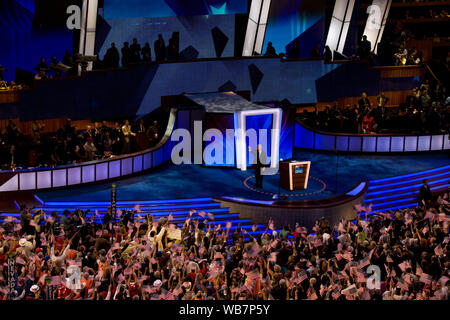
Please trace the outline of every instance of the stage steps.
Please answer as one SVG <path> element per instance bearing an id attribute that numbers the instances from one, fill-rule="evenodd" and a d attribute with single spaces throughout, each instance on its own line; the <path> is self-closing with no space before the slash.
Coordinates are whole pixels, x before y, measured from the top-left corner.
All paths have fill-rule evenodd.
<path id="1" fill-rule="evenodd" d="M 244 235 L 247 240 L 251 236 L 255 237 L 265 231 L 265 225 L 258 225 L 258 230 L 252 231 L 253 224 L 251 220 L 240 218 L 239 213 L 231 213 L 228 208 L 221 208 L 219 203 L 210 198 L 197 198 L 195 199 L 157 200 L 147 201 L 116 201 L 117 210 L 133 210 L 137 209 L 134 205 L 139 205 L 140 212 L 135 214 L 135 219 L 141 222 L 145 220 L 145 215 L 150 214 L 157 220 L 172 214 L 174 223 L 181 227 L 189 216 L 190 210 L 196 210 L 190 219 L 202 221 L 206 220 L 216 226 L 220 224 L 222 229 L 225 229 L 226 223 L 231 221 L 232 225 L 230 229 L 231 233 L 239 226 L 247 232 Z M 53 212 L 57 212 L 60 217 L 65 210 L 73 212 L 77 209 L 90 211 L 89 217 L 97 211 L 97 215 L 94 220 L 96 223 L 102 223 L 103 217 L 108 210 L 110 202 L 101 201 L 97 202 L 80 202 L 52 201 L 46 202 L 36 197 L 37 201 L 41 204 L 35 208 L 45 210 L 48 217 Z M 20 215 L 17 211 L 0 213 L 0 223 L 3 223 L 8 216 L 12 216 L 20 220 Z M 201 217 L 198 213 L 202 211 L 212 214 L 214 219 L 213 221 L 207 216 Z M 137 218 L 138 214 L 143 218 Z"/>
<path id="2" fill-rule="evenodd" d="M 370 181 L 368 190 L 365 197 L 364 201 L 367 206 L 373 204 L 372 211 L 384 211 L 416 207 L 418 203 L 418 196 L 420 188 L 424 179 L 428 179 L 429 186 L 434 193 L 448 188 L 450 179 L 450 165 L 415 173 Z"/>

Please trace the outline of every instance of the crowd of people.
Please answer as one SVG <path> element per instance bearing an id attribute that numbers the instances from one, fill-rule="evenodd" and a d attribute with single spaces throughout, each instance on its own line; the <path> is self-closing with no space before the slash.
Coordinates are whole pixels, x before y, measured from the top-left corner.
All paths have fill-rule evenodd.
<path id="1" fill-rule="evenodd" d="M 0 299 L 19 300 L 306 300 L 448 300 L 449 283 L 448 232 L 450 218 L 445 214 L 449 208 L 449 192 L 439 197 L 435 207 L 408 209 L 384 212 L 371 212 L 371 206 L 355 205 L 355 211 L 362 213 L 353 221 L 343 220 L 333 226 L 325 219 L 317 220 L 311 231 L 297 224 L 294 228 L 286 226 L 277 233 L 273 221 L 269 221 L 264 231 L 254 237 L 238 226 L 231 232 L 232 222 L 227 222 L 225 226 L 213 224 L 214 215 L 191 210 L 182 227 L 172 223 L 173 215 L 157 219 L 141 211 L 138 205 L 131 211 L 118 211 L 115 219 L 109 210 L 101 221 L 96 212 L 77 210 L 73 212 L 66 211 L 60 216 L 54 211 L 48 215 L 40 209 L 32 210 L 22 207 L 20 221 L 8 216 L 0 227 Z"/>
<path id="2" fill-rule="evenodd" d="M 108 126 L 106 121 L 93 123 L 82 130 L 76 130 L 71 120 L 67 119 L 64 127 L 52 133 L 42 133 L 45 123 L 38 121 L 33 121 L 31 135 L 26 135 L 22 133 L 14 121 L 10 119 L 7 127 L 0 133 L 0 163 L 3 169 L 30 168 L 56 166 L 107 158 L 117 155 L 128 154 L 146 149 L 154 145 L 161 139 L 163 131 L 156 119 L 149 127 L 142 119 L 132 126 L 127 119 L 121 125 L 118 121 L 112 126 Z"/>
<path id="3" fill-rule="evenodd" d="M 124 67 L 131 63 L 148 62 L 152 62 L 152 49 L 148 41 L 142 46 L 135 37 L 131 45 L 127 42 L 123 42 L 123 47 L 119 50 L 113 42 L 104 55 L 103 60 L 98 57 L 93 63 L 93 69 L 100 69 L 119 68 L 121 64 Z M 79 64 L 86 69 L 87 63 L 80 61 L 81 55 L 79 54 L 72 55 L 67 49 L 61 62 L 55 56 L 51 57 L 51 62 L 49 65 L 44 57 L 41 57 L 40 61 L 35 67 L 36 72 L 35 76 L 35 80 L 42 80 L 60 77 L 63 75 L 69 76 L 77 74 Z M 170 38 L 167 47 L 162 34 L 158 34 L 158 39 L 154 42 L 153 50 L 154 49 L 155 62 L 174 61 L 179 59 L 179 32 L 174 32 Z"/>
<path id="4" fill-rule="evenodd" d="M 131 45 L 127 42 L 124 43 L 120 53 L 115 43 L 112 43 L 110 48 L 109 48 L 104 56 L 102 64 L 106 68 L 118 68 L 121 60 L 122 66 L 126 66 L 130 63 L 145 62 L 152 62 L 152 49 L 147 41 L 142 48 L 135 37 Z M 169 40 L 167 47 L 163 37 L 160 33 L 157 40 L 154 43 L 154 53 L 156 62 L 170 61 L 179 60 L 179 33 L 174 32 Z"/>
<path id="5" fill-rule="evenodd" d="M 357 104 L 353 106 L 349 105 L 340 108 L 336 104 L 332 106 L 327 106 L 320 112 L 316 105 L 314 113 L 305 111 L 299 115 L 299 119 L 311 127 L 328 132 L 355 133 L 361 134 L 366 133 L 408 132 L 427 133 L 440 133 L 449 131 L 450 115 L 448 106 L 450 105 L 450 98 L 444 86 L 438 86 L 432 89 L 426 82 L 419 88 L 415 88 L 407 98 L 404 104 L 397 107 L 388 107 L 389 100 L 384 93 L 380 93 L 373 102 L 369 100 L 366 93 L 363 93 Z"/>

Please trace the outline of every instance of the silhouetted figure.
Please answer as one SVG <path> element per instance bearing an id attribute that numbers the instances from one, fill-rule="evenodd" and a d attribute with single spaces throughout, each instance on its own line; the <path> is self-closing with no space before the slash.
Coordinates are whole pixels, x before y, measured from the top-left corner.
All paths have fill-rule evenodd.
<path id="1" fill-rule="evenodd" d="M 162 34 L 159 34 L 157 39 L 154 44 L 155 57 L 157 62 L 160 62 L 165 60 L 166 58 L 166 48 L 164 40 L 162 36 Z"/>
<path id="2" fill-rule="evenodd" d="M 38 73 L 42 71 L 43 69 L 46 72 L 48 69 L 48 65 L 46 63 L 46 59 L 43 57 L 40 58 L 40 62 L 35 68 L 35 69 Z"/>
<path id="3" fill-rule="evenodd" d="M 428 184 L 428 180 L 424 178 L 423 183 L 423 184 L 420 189 L 419 194 L 419 205 L 420 207 L 429 206 L 431 202 L 432 196 L 432 194 L 430 188 Z"/>
<path id="4" fill-rule="evenodd" d="M 179 34 L 175 32 L 172 35 L 171 39 L 169 40 L 168 53 L 168 60 L 178 60 L 179 58 Z"/>
<path id="5" fill-rule="evenodd" d="M 142 61 L 148 62 L 152 61 L 151 56 L 151 49 L 148 42 L 147 42 L 142 49 Z"/>
<path id="6" fill-rule="evenodd" d="M 368 58 L 371 51 L 371 45 L 370 41 L 367 40 L 367 36 L 365 35 L 364 35 L 361 42 L 360 41 L 358 49 L 359 53 L 360 59 L 366 59 Z"/>
<path id="7" fill-rule="evenodd" d="M 328 47 L 330 46 L 325 46 L 324 53 L 324 61 L 326 62 L 330 62 L 332 59 L 332 53 L 330 48 Z"/>
<path id="8" fill-rule="evenodd" d="M 125 41 L 124 46 L 121 50 L 122 54 L 122 64 L 123 66 L 127 66 L 130 62 L 132 53 L 128 42 L 126 42 Z"/>
<path id="9" fill-rule="evenodd" d="M 276 51 L 272 44 L 272 42 L 268 42 L 268 43 L 265 55 L 268 56 L 276 56 Z"/>
<path id="10" fill-rule="evenodd" d="M 320 58 L 321 56 L 320 49 L 320 45 L 316 45 L 312 50 L 310 56 L 312 58 Z"/>
<path id="11" fill-rule="evenodd" d="M 50 65 L 51 70 L 54 72 L 54 75 L 56 78 L 61 77 L 62 73 L 60 71 L 56 71 L 55 69 L 58 65 L 59 62 L 58 61 L 56 57 L 54 56 L 53 55 L 51 59 L 52 61 Z"/>
<path id="12" fill-rule="evenodd" d="M 141 47 L 136 38 L 133 39 L 133 43 L 130 47 L 131 51 L 131 62 L 135 62 L 134 63 L 141 61 L 141 55 L 140 57 L 141 51 Z"/>
<path id="13" fill-rule="evenodd" d="M 63 64 L 69 66 L 69 67 L 73 67 L 74 65 L 74 63 L 72 55 L 70 51 L 69 50 L 65 50 L 65 54 L 63 58 Z"/>
<path id="14" fill-rule="evenodd" d="M 253 154 L 254 158 L 252 167 L 253 167 L 255 171 L 256 187 L 257 188 L 263 188 L 263 172 L 265 167 L 268 167 L 267 156 L 266 151 L 265 153 L 262 149 L 262 145 L 258 145 L 257 150 L 253 151 L 251 147 L 249 145 L 248 149 L 251 154 Z"/>
<path id="15" fill-rule="evenodd" d="M 114 41 L 111 45 L 111 47 L 107 50 L 105 55 L 104 58 L 104 63 L 107 68 L 119 68 L 120 56 L 118 49 L 116 47 Z"/>
<path id="16" fill-rule="evenodd" d="M 294 59 L 298 59 L 300 56 L 300 49 L 298 41 L 295 41 L 294 44 L 289 53 L 289 58 Z"/>

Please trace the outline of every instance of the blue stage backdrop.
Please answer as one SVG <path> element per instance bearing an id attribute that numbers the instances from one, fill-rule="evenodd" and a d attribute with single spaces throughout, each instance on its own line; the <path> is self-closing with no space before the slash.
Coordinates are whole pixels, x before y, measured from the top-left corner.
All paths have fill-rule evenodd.
<path id="1" fill-rule="evenodd" d="M 235 159 L 236 161 L 235 153 L 236 149 L 234 136 L 230 137 L 230 139 L 227 139 L 226 131 L 230 129 L 234 130 L 234 114 L 219 114 L 207 113 L 206 116 L 206 126 L 204 129 L 205 131 L 209 129 L 215 129 L 219 130 L 222 134 L 223 139 L 222 142 L 222 148 L 223 155 L 222 164 L 213 163 L 212 159 L 205 157 L 205 166 L 219 167 L 235 167 Z M 234 160 L 231 163 L 227 164 L 227 152 L 232 152 L 228 156 L 230 160 Z M 212 143 L 213 142 L 205 142 L 205 148 Z M 211 156 L 216 157 L 215 152 Z"/>
<path id="2" fill-rule="evenodd" d="M 65 24 L 66 18 L 66 8 L 71 4 L 77 3 L 77 1 L 65 0 L 2 0 L 0 3 L 0 63 L 9 70 L 4 74 L 5 80 L 10 81 L 14 81 L 16 68 L 34 72 L 34 68 L 39 62 L 40 57 L 45 57 L 49 65 L 50 59 L 54 55 L 61 61 L 66 49 L 72 51 L 73 41 L 73 32 L 67 29 Z"/>
<path id="3" fill-rule="evenodd" d="M 113 41 L 120 50 L 125 42 L 132 42 L 133 38 L 137 38 L 142 47 L 147 41 L 152 49 L 152 60 L 155 61 L 154 42 L 158 39 L 158 34 L 162 34 L 167 47 L 173 32 L 179 32 L 179 47 L 181 60 L 193 60 L 199 58 L 230 57 L 234 55 L 235 15 L 205 15 L 201 16 L 174 16 L 149 18 L 145 17 L 137 18 L 105 19 L 98 24 L 97 35 L 96 50 L 102 58 Z"/>
<path id="4" fill-rule="evenodd" d="M 324 36 L 324 24 L 325 0 L 277 0 L 272 1 L 263 49 L 264 54 L 268 43 L 272 42 L 277 54 L 286 52 L 292 45 L 295 40 L 299 41 L 300 49 L 300 57 L 309 57 L 312 49 L 316 45 L 320 45 L 323 50 Z"/>
<path id="5" fill-rule="evenodd" d="M 124 42 L 130 42 L 136 37 L 142 46 L 148 42 L 152 48 L 152 60 L 155 60 L 154 43 L 160 33 L 164 36 L 166 47 L 173 32 L 178 32 L 180 41 L 179 46 L 181 60 L 190 60 L 200 58 L 231 57 L 234 53 L 235 14 L 246 13 L 248 8 L 247 1 L 243 0 L 149 0 L 105 0 L 104 7 L 104 17 L 98 21 L 96 51 L 103 57 L 113 41 L 117 47 L 122 48 Z"/>
<path id="6" fill-rule="evenodd" d="M 272 114 L 267 114 L 263 115 L 246 116 L 246 130 L 252 129 L 256 131 L 258 139 L 258 144 L 262 144 L 264 150 L 267 154 L 267 159 L 270 165 L 272 133 L 271 133 L 273 117 Z M 247 166 L 251 166 L 254 160 L 253 154 L 251 156 L 247 148 Z M 266 130 L 267 134 L 267 139 L 265 139 L 264 135 L 260 135 L 260 129 Z M 249 145 L 249 137 L 246 137 L 246 149 Z M 256 150 L 257 145 L 250 144 L 253 150 Z"/>
<path id="7" fill-rule="evenodd" d="M 293 157 L 294 131 L 295 115 L 296 117 L 295 110 L 285 109 L 282 113 L 282 121 L 281 126 L 280 141 L 279 158 L 285 160 L 294 158 Z"/>
<path id="8" fill-rule="evenodd" d="M 160 17 L 179 16 L 210 15 L 236 14 L 241 13 L 246 13 L 248 8 L 247 0 L 149 0 L 104 0 L 104 13 L 105 19 L 141 18 L 145 17 L 148 18 Z"/>

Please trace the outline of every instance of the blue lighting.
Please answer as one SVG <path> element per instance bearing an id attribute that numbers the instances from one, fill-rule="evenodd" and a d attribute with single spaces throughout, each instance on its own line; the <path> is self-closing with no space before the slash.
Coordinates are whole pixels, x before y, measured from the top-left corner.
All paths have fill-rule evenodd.
<path id="1" fill-rule="evenodd" d="M 392 183 L 374 186 L 369 187 L 369 190 L 375 190 L 377 189 L 386 187 L 391 186 L 401 185 L 407 183 L 413 182 L 417 182 L 417 181 L 421 182 L 424 178 L 421 177 L 421 178 L 412 179 L 412 180 L 403 181 Z M 448 175 L 447 171 L 443 173 L 437 174 L 438 175 L 427 176 L 427 179 L 431 180 L 429 179 L 437 178 L 439 177 Z"/>
<path id="2" fill-rule="evenodd" d="M 211 198 L 195 198 L 193 199 L 187 199 L 165 200 L 141 201 L 117 201 L 117 206 L 133 205 L 140 204 L 138 205 L 167 204 L 184 203 L 205 202 L 209 202 L 214 200 Z M 111 202 L 45 202 L 46 207 L 53 206 L 109 206 Z"/>
<path id="3" fill-rule="evenodd" d="M 446 166 L 444 166 L 439 168 L 423 171 L 415 173 L 407 174 L 405 175 L 392 177 L 375 180 L 370 181 L 373 183 L 375 183 L 383 182 L 401 179 L 408 177 L 414 177 L 412 176 L 422 175 L 439 171 L 446 169 L 450 169 L 450 165 Z"/>

